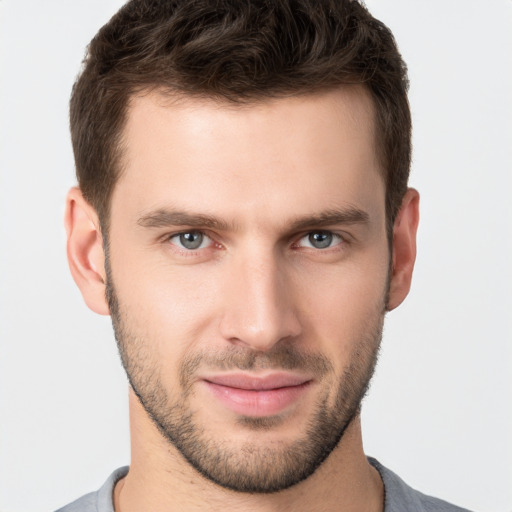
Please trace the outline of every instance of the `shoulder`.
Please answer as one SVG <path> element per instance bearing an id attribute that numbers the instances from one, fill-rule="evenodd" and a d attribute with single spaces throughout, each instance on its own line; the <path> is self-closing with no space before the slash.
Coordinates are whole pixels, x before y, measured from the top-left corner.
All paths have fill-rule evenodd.
<path id="1" fill-rule="evenodd" d="M 114 512 L 112 496 L 115 484 L 128 473 L 128 466 L 122 467 L 114 471 L 99 490 L 87 494 L 58 510 L 55 512 Z"/>
<path id="2" fill-rule="evenodd" d="M 98 498 L 98 491 L 87 494 L 81 497 L 69 504 L 57 510 L 56 512 L 98 512 L 97 504 Z"/>
<path id="3" fill-rule="evenodd" d="M 368 458 L 369 462 L 376 468 L 380 475 L 384 484 L 385 492 L 385 512 L 407 512 L 413 510 L 417 512 L 469 512 L 468 510 L 454 505 L 440 499 L 426 495 L 410 487 L 397 475 L 383 466 L 376 459 Z"/>

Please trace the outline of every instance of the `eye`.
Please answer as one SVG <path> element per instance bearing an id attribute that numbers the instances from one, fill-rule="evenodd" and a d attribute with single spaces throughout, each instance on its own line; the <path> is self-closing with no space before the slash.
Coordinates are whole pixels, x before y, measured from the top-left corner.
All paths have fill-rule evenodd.
<path id="1" fill-rule="evenodd" d="M 344 241 L 341 236 L 336 234 L 329 231 L 315 231 L 309 233 L 303 237 L 299 241 L 298 246 L 303 247 L 308 247 L 316 249 L 327 249 L 338 245 Z"/>
<path id="2" fill-rule="evenodd" d="M 196 250 L 204 248 L 210 245 L 212 241 L 208 236 L 203 233 L 199 231 L 190 231 L 176 234 L 170 237 L 169 241 L 180 248 L 188 250 Z"/>

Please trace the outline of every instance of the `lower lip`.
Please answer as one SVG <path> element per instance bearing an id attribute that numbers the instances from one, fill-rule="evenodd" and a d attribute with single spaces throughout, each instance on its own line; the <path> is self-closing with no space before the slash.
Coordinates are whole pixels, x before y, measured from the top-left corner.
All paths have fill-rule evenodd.
<path id="1" fill-rule="evenodd" d="M 282 412 L 299 399 L 306 391 L 310 383 L 306 382 L 300 385 L 279 388 L 268 390 L 250 390 L 235 388 L 217 384 L 207 381 L 203 381 L 212 394 L 224 405 L 235 413 L 246 416 L 255 417 L 262 417 L 276 415 Z"/>

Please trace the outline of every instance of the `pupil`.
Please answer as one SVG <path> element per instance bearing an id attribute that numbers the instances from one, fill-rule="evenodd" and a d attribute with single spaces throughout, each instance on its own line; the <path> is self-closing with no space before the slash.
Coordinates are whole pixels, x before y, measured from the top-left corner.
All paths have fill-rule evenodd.
<path id="1" fill-rule="evenodd" d="M 203 239 L 203 235 L 201 233 L 191 232 L 189 233 L 185 233 L 180 235 L 180 242 L 185 248 L 190 249 L 197 249 L 202 243 Z"/>
<path id="2" fill-rule="evenodd" d="M 332 241 L 332 234 L 325 232 L 317 232 L 309 235 L 309 240 L 312 246 L 319 249 L 327 248 L 331 245 Z"/>

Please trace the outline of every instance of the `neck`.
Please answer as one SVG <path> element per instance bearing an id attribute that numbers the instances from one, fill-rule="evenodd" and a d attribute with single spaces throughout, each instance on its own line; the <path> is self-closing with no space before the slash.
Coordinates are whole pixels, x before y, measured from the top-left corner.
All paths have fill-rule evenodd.
<path id="1" fill-rule="evenodd" d="M 179 510 L 185 512 L 227 509 L 235 512 L 251 510 L 256 512 L 291 511 L 297 512 L 314 510 L 331 511 L 339 510 L 379 512 L 383 510 L 383 485 L 377 471 L 368 463 L 363 451 L 359 414 L 355 417 L 347 428 L 340 443 L 313 475 L 296 485 L 279 492 L 267 494 L 240 493 L 223 488 L 211 482 L 197 472 L 161 434 L 148 417 L 135 396 L 130 391 L 130 416 L 132 457 L 129 474 L 117 484 L 114 493 L 115 512 L 131 512 L 146 510 L 171 512 Z"/>

